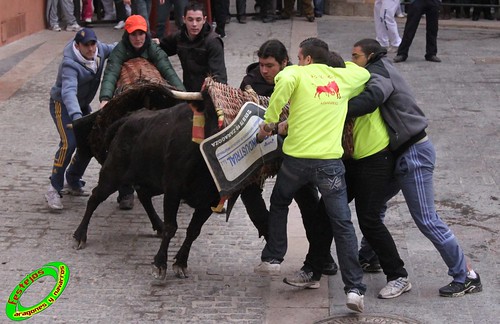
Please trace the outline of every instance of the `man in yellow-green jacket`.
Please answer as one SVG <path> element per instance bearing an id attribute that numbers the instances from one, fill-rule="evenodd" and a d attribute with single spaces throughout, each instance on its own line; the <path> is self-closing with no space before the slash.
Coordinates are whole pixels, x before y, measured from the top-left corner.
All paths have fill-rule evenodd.
<path id="1" fill-rule="evenodd" d="M 346 305 L 351 310 L 362 312 L 364 307 L 363 298 L 366 288 L 362 281 L 363 273 L 358 260 L 357 241 L 347 200 L 346 185 L 344 177 L 345 169 L 341 159 L 343 152 L 341 141 L 347 110 L 348 100 L 360 92 L 369 78 L 369 73 L 364 69 L 348 61 L 345 68 L 333 68 L 326 65 L 329 58 L 329 49 L 326 43 L 316 38 L 308 38 L 299 45 L 299 65 L 286 67 L 275 77 L 275 88 L 265 115 L 265 124 L 276 123 L 283 108 L 289 101 L 288 134 L 283 145 L 284 161 L 278 174 L 271 198 L 269 226 L 269 237 L 261 256 L 261 263 L 254 270 L 259 273 L 278 274 L 287 248 L 287 235 L 286 230 L 288 209 L 296 190 L 309 182 L 317 186 L 324 200 L 334 237 L 347 300 Z M 263 123 L 259 133 L 260 137 L 271 135 Z M 312 278 L 303 278 L 308 280 L 318 287 L 320 283 Z"/>

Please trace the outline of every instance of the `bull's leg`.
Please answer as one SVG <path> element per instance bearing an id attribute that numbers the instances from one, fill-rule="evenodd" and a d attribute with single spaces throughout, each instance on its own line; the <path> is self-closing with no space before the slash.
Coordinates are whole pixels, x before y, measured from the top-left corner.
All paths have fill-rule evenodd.
<path id="1" fill-rule="evenodd" d="M 166 191 L 164 195 L 164 205 L 163 203 L 164 211 L 164 229 L 161 236 L 162 240 L 159 251 L 157 253 L 154 258 L 153 267 L 153 275 L 154 279 L 153 284 L 162 284 L 166 277 L 167 265 L 167 257 L 168 249 L 171 239 L 174 237 L 178 227 L 176 218 L 181 199 L 178 196 Z"/>
<path id="2" fill-rule="evenodd" d="M 193 216 L 187 229 L 186 237 L 180 249 L 175 257 L 176 261 L 173 265 L 173 269 L 177 277 L 182 278 L 187 278 L 188 276 L 187 262 L 192 244 L 196 239 L 200 235 L 202 226 L 208 219 L 212 213 L 210 206 L 206 207 L 196 208 L 193 214 Z"/>
<path id="3" fill-rule="evenodd" d="M 87 232 L 89 223 L 93 213 L 100 204 L 104 201 L 113 193 L 117 190 L 118 186 L 110 184 L 101 184 L 101 180 L 99 183 L 92 191 L 92 193 L 88 201 L 84 216 L 80 224 L 76 230 L 73 235 L 74 239 L 75 239 L 73 247 L 78 250 L 85 248 L 87 239 Z"/>
<path id="4" fill-rule="evenodd" d="M 157 213 L 152 203 L 152 195 L 139 188 L 136 188 L 137 194 L 139 199 L 149 218 L 151 222 L 154 232 L 155 230 L 160 238 L 163 231 L 163 222 Z"/>

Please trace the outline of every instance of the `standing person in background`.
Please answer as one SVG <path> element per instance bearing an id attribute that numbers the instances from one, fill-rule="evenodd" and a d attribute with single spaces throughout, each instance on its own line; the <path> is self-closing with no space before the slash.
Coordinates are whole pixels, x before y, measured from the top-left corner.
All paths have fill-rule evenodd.
<path id="1" fill-rule="evenodd" d="M 115 29 L 120 30 L 118 29 L 123 29 L 125 25 L 125 20 L 126 20 L 128 16 L 126 8 L 126 6 L 123 0 L 114 0 L 115 7 L 116 11 L 116 20 L 118 21 L 114 28 Z"/>
<path id="2" fill-rule="evenodd" d="M 401 42 L 401 38 L 399 34 L 395 17 L 397 9 L 400 8 L 400 4 L 399 0 L 375 0 L 374 9 L 374 21 L 375 25 L 376 39 L 382 46 L 386 48 L 389 53 L 396 53 Z"/>
<path id="3" fill-rule="evenodd" d="M 317 18 L 323 17 L 322 16 L 324 12 L 324 0 L 313 0 L 314 6 L 314 16 Z"/>
<path id="4" fill-rule="evenodd" d="M 239 23 L 244 24 L 246 24 L 246 0 L 236 0 L 237 19 Z"/>
<path id="5" fill-rule="evenodd" d="M 221 38 L 226 38 L 225 27 L 229 11 L 229 0 L 216 0 L 211 2 L 212 15 L 216 25 L 215 32 L 220 35 Z"/>
<path id="6" fill-rule="evenodd" d="M 277 176 L 271 199 L 268 239 L 261 255 L 261 262 L 253 271 L 264 274 L 279 273 L 287 248 L 287 219 L 289 206 L 296 191 L 309 182 L 318 188 L 324 201 L 334 238 L 345 291 L 347 296 L 346 305 L 351 310 L 362 312 L 364 308 L 364 295 L 366 288 L 362 281 L 363 273 L 358 261 L 357 240 L 347 200 L 346 186 L 344 177 L 345 169 L 341 159 L 343 152 L 341 141 L 347 109 L 348 100 L 362 89 L 369 76 L 367 70 L 347 61 L 346 67 L 337 69 L 327 66 L 330 56 L 327 44 L 317 38 L 310 38 L 301 42 L 298 53 L 299 65 L 286 67 L 275 78 L 275 88 L 264 116 L 265 122 L 261 126 L 258 136 L 262 138 L 272 134 L 264 126 L 270 123 L 277 123 L 283 107 L 290 101 L 288 121 L 288 134 L 283 145 L 284 159 Z M 321 91 L 327 87 L 337 94 L 325 100 L 320 97 Z"/>
<path id="7" fill-rule="evenodd" d="M 463 295 L 482 291 L 482 284 L 479 276 L 467 263 L 466 258 L 453 232 L 441 219 L 437 213 L 434 202 L 433 174 L 435 165 L 436 154 L 432 143 L 426 133 L 427 120 L 412 94 L 410 88 L 399 71 L 390 62 L 385 56 L 372 56 L 370 63 L 366 65 L 366 69 L 371 73 L 371 77 L 362 93 L 349 101 L 348 117 L 356 117 L 371 113 L 379 108 L 386 125 L 390 140 L 389 148 L 394 155 L 395 161 L 394 175 L 404 197 L 412 218 L 419 229 L 433 244 L 448 267 L 448 274 L 453 277 L 453 282 L 439 289 L 440 296 L 449 297 L 458 297 Z M 365 39 L 354 44 L 354 48 L 359 48 L 362 53 L 368 56 L 374 52 L 380 52 L 380 44 L 374 39 Z"/>
<path id="8" fill-rule="evenodd" d="M 77 22 L 77 20 L 74 14 L 74 5 L 73 0 L 47 0 L 47 5 L 46 9 L 47 19 L 51 30 L 58 32 L 62 30 L 59 24 L 59 12 L 61 15 L 62 20 L 66 25 L 65 30 L 73 32 L 81 30 L 82 28 Z M 58 8 L 62 11 L 60 13 Z"/>
<path id="9" fill-rule="evenodd" d="M 83 21 L 86 23 L 91 23 L 92 21 L 93 13 L 94 11 L 93 4 L 92 0 L 82 0 L 82 4 L 81 17 L 82 21 Z"/>
<path id="10" fill-rule="evenodd" d="M 170 12 L 173 5 L 175 24 L 178 30 L 181 28 L 183 24 L 184 9 L 187 3 L 187 0 L 158 0 L 157 14 L 156 37 L 162 39 L 165 35 L 166 26 L 170 23 Z"/>
<path id="11" fill-rule="evenodd" d="M 151 11 L 152 5 L 152 1 L 154 0 L 123 0 L 124 4 L 127 5 L 131 6 L 132 10 L 132 14 L 136 15 L 140 15 L 145 19 L 147 24 L 148 30 L 150 29 L 149 19 Z M 166 1 L 164 0 L 159 0 L 162 1 Z"/>
<path id="12" fill-rule="evenodd" d="M 306 19 L 310 22 L 314 22 L 315 19 L 313 7 L 313 0 L 302 0 L 302 5 L 298 5 L 297 11 L 306 16 Z M 284 7 L 280 18 L 283 19 L 290 19 L 293 15 L 294 10 L 295 0 L 284 0 Z"/>
<path id="13" fill-rule="evenodd" d="M 439 12 L 441 4 L 440 0 L 416 0 L 409 4 L 407 18 L 401 43 L 393 60 L 396 64 L 407 60 L 409 49 L 412 43 L 422 16 L 425 15 L 426 19 L 426 49 L 425 60 L 432 62 L 441 62 L 441 59 L 437 57 L 437 42 L 438 26 Z"/>
<path id="14" fill-rule="evenodd" d="M 83 189 L 85 182 L 81 179 L 91 158 L 80 156 L 78 152 L 72 157 L 76 149 L 76 140 L 72 128 L 72 122 L 86 115 L 90 114 L 91 110 L 90 104 L 94 98 L 99 86 L 105 62 L 115 45 L 100 43 L 93 30 L 85 28 L 76 33 L 72 41 L 65 46 L 63 53 L 63 58 L 59 68 L 56 81 L 50 92 L 50 113 L 55 124 L 60 137 L 59 147 L 55 155 L 49 187 L 45 195 L 46 200 L 50 209 L 57 210 L 63 210 L 62 197 L 65 175 L 68 185 L 67 194 L 79 196 L 85 196 L 89 195 Z"/>
<path id="15" fill-rule="evenodd" d="M 140 15 L 132 15 L 125 21 L 125 30 L 123 34 L 122 39 L 114 49 L 109 58 L 102 81 L 99 99 L 101 103 L 101 108 L 105 107 L 108 101 L 114 96 L 123 63 L 134 58 L 144 58 L 153 64 L 158 70 L 163 78 L 170 84 L 180 90 L 186 90 L 176 73 L 164 51 L 162 51 L 156 43 L 152 41 L 148 29 L 146 20 Z M 118 201 L 120 209 L 125 210 L 133 209 L 134 203 L 134 190 L 131 185 L 125 184 L 119 190 Z"/>
<path id="16" fill-rule="evenodd" d="M 224 44 L 220 36 L 212 30 L 211 26 L 206 22 L 206 10 L 203 4 L 195 1 L 187 3 L 184 12 L 184 24 L 180 30 L 161 39 L 160 43 L 160 47 L 170 56 L 177 54 L 180 60 L 183 71 L 183 82 L 187 91 L 200 91 L 203 83 L 207 76 L 212 76 L 218 82 L 227 84 L 227 75 L 224 56 Z"/>

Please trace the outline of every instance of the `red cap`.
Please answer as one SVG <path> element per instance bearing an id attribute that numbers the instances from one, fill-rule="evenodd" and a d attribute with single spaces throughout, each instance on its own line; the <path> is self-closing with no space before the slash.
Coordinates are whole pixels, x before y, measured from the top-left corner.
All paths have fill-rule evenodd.
<path id="1" fill-rule="evenodd" d="M 145 32 L 149 31 L 148 30 L 147 23 L 145 19 L 145 18 L 140 15 L 130 15 L 125 22 L 125 30 L 130 34 L 137 30 L 141 30 Z"/>

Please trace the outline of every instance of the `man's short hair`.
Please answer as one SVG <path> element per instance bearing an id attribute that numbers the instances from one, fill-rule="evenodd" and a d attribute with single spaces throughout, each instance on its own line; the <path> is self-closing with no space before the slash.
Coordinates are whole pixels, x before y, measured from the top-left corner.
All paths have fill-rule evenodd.
<path id="1" fill-rule="evenodd" d="M 333 67 L 344 68 L 346 67 L 344 59 L 336 52 L 334 51 L 330 51 L 329 54 L 329 58 L 327 64 L 329 66 Z"/>
<path id="2" fill-rule="evenodd" d="M 367 38 L 356 42 L 353 46 L 354 47 L 360 47 L 360 48 L 363 53 L 367 57 L 371 54 L 373 54 L 373 56 L 377 56 L 381 54 L 385 54 L 387 53 L 387 49 L 380 44 L 377 40 L 369 38 Z"/>
<path id="3" fill-rule="evenodd" d="M 184 9 L 184 17 L 186 16 L 188 11 L 202 11 L 202 13 L 204 17 L 207 15 L 205 7 L 203 3 L 195 1 L 190 1 L 186 6 Z"/>
<path id="4" fill-rule="evenodd" d="M 302 54 L 305 56 L 310 56 L 314 63 L 327 64 L 330 55 L 329 51 L 328 44 L 322 40 L 318 38 L 312 37 L 302 41 L 299 46 L 302 50 Z"/>
<path id="5" fill-rule="evenodd" d="M 277 62 L 281 64 L 285 59 L 289 61 L 288 53 L 286 48 L 282 42 L 276 39 L 270 39 L 263 43 L 259 49 L 257 53 L 259 58 L 263 58 L 274 57 Z"/>

